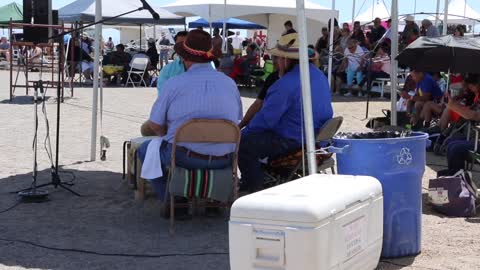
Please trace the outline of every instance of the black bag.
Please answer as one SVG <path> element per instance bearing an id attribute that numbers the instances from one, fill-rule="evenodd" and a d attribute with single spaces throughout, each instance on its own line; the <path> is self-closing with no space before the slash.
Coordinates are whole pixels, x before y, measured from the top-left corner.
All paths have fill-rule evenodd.
<path id="1" fill-rule="evenodd" d="M 476 191 L 472 186 L 471 175 L 462 170 L 451 176 L 444 176 L 435 179 L 431 179 L 429 183 L 428 201 L 431 203 L 434 210 L 439 212 L 448 216 L 461 217 L 470 217 L 476 215 Z"/>

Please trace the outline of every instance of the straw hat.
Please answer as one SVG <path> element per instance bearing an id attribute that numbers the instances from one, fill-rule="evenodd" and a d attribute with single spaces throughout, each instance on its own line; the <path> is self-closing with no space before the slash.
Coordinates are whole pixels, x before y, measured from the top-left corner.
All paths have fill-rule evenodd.
<path id="1" fill-rule="evenodd" d="M 274 56 L 282 57 L 292 59 L 299 59 L 299 42 L 298 33 L 293 33 L 282 36 L 277 43 L 276 47 L 270 50 L 269 49 L 269 53 Z M 314 50 L 308 50 L 309 60 L 315 60 L 318 56 Z"/>
<path id="2" fill-rule="evenodd" d="M 415 22 L 413 21 L 415 21 L 415 17 L 412 15 L 407 15 L 405 19 L 405 21 Z"/>
<path id="3" fill-rule="evenodd" d="M 211 61 L 215 59 L 212 46 L 212 39 L 209 33 L 201 30 L 193 30 L 188 33 L 184 42 L 180 42 L 175 44 L 174 49 L 177 54 L 187 61 L 191 61 L 197 63 L 206 63 Z"/>

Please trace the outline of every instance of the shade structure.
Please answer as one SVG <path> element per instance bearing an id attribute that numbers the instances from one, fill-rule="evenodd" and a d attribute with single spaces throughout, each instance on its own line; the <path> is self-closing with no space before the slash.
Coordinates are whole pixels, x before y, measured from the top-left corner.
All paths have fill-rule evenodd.
<path id="1" fill-rule="evenodd" d="M 185 18 L 181 16 L 175 15 L 163 9 L 156 7 L 152 8 L 161 16 L 159 21 L 153 19 L 151 14 L 146 10 L 139 11 L 113 20 L 105 23 L 106 24 L 116 25 L 123 24 L 131 25 L 150 24 L 173 25 L 185 25 Z M 95 22 L 95 0 L 78 0 L 59 9 L 59 19 L 65 22 L 74 22 L 78 21 L 87 22 Z M 129 11 L 142 7 L 142 3 L 138 0 L 102 0 L 102 18 L 104 19 L 116 16 Z"/>
<path id="2" fill-rule="evenodd" d="M 226 28 L 229 29 L 267 29 L 267 27 L 251 22 L 234 18 L 230 18 L 226 20 Z M 189 28 L 205 27 L 209 27 L 210 25 L 208 21 L 202 18 L 195 21 L 189 23 Z M 224 20 L 223 19 L 212 22 L 212 27 L 217 28 L 223 28 L 223 24 Z"/>
<path id="3" fill-rule="evenodd" d="M 448 4 L 447 17 L 447 24 L 464 24 L 469 25 L 478 24 L 480 21 L 480 13 L 476 11 L 470 6 L 466 0 L 450 0 Z M 428 16 L 427 18 L 433 21 L 437 20 L 441 21 L 445 20 L 443 14 L 440 14 L 436 16 Z M 470 0 L 471 3 L 478 0 Z"/>
<path id="4" fill-rule="evenodd" d="M 428 72 L 440 72 L 467 73 L 479 73 L 478 63 L 480 62 L 480 38 L 468 38 L 448 36 L 444 36 L 436 38 L 431 38 L 423 37 L 418 39 L 408 46 L 397 58 L 400 65 L 408 66 L 416 70 Z"/>
<path id="5" fill-rule="evenodd" d="M 270 48 L 274 46 L 284 30 L 283 23 L 290 19 L 296 29 L 298 25 L 297 18 L 297 10 L 295 1 L 291 0 L 267 0 L 263 1 L 253 0 L 227 0 L 227 6 L 224 5 L 224 0 L 176 0 L 178 1 L 161 7 L 175 14 L 188 17 L 193 16 L 198 16 L 212 22 L 224 18 L 236 18 L 256 23 L 268 27 L 268 42 L 267 46 Z M 338 11 L 327 8 L 313 3 L 309 1 L 305 1 L 305 13 L 309 30 L 307 38 L 309 44 L 314 44 L 321 35 L 321 27 L 327 26 L 328 20 L 332 17 L 338 18 Z"/>
<path id="6" fill-rule="evenodd" d="M 23 7 L 15 2 L 0 7 L 0 24 L 7 24 L 10 22 L 10 18 L 15 22 L 22 22 L 23 20 Z"/>
<path id="7" fill-rule="evenodd" d="M 359 21 L 363 24 L 371 22 L 377 17 L 383 20 L 389 18 L 390 18 L 390 12 L 384 0 L 376 0 L 372 6 L 371 6 L 364 12 L 355 17 L 355 21 Z"/>

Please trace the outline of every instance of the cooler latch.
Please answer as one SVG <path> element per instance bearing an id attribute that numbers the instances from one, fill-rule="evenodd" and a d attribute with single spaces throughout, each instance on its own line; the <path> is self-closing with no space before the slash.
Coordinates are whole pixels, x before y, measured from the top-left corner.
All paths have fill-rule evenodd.
<path id="1" fill-rule="evenodd" d="M 255 230 L 253 234 L 253 261 L 254 267 L 260 267 L 263 269 L 284 269 L 285 265 L 285 236 L 283 232 L 279 231 L 267 231 Z"/>

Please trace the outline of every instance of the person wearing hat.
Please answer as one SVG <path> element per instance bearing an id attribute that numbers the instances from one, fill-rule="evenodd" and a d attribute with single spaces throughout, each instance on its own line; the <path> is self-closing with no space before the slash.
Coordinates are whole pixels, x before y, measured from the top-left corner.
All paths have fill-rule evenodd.
<path id="1" fill-rule="evenodd" d="M 280 79 L 269 88 L 261 109 L 242 131 L 241 141 L 239 151 L 239 168 L 242 174 L 241 189 L 253 192 L 262 189 L 264 179 L 260 160 L 266 158 L 274 158 L 300 149 L 304 140 L 302 136 L 303 132 L 302 96 L 299 60 L 299 41 L 298 34 L 293 33 L 281 37 L 276 47 L 270 50 L 270 54 L 278 58 L 277 66 Z M 326 76 L 316 67 L 310 63 L 309 67 L 312 103 L 314 104 L 312 113 L 315 132 L 319 131 L 322 125 L 333 116 L 331 101 L 330 88 Z M 316 56 L 312 49 L 311 59 Z"/>
<path id="2" fill-rule="evenodd" d="M 402 48 L 405 48 L 408 44 L 412 42 L 414 35 L 418 36 L 420 32 L 420 30 L 418 26 L 415 22 L 415 17 L 412 15 L 408 15 L 405 19 L 406 24 L 404 29 L 400 37 L 400 43 L 402 46 Z"/>
<path id="3" fill-rule="evenodd" d="M 469 107 L 462 104 L 449 96 L 447 109 L 460 115 L 464 120 L 477 122 L 480 121 L 480 74 L 468 74 L 464 80 L 464 84 L 469 90 L 473 92 L 475 96 L 473 105 L 469 106 Z M 465 162 L 470 159 L 469 152 L 474 150 L 475 142 L 466 140 L 464 141 L 455 141 L 450 143 L 448 147 L 447 154 L 448 170 L 451 173 L 447 175 L 452 175 L 462 169 L 465 169 Z"/>
<path id="4" fill-rule="evenodd" d="M 156 86 L 157 90 L 157 97 L 159 97 L 163 88 L 164 84 L 170 79 L 175 77 L 185 72 L 185 66 L 182 59 L 178 55 L 172 62 L 167 65 L 162 69 L 161 69 L 158 77 Z M 147 120 L 147 122 L 143 123 L 141 127 L 141 132 L 142 136 L 156 136 L 155 132 L 151 129 L 149 124 Z M 184 42 L 188 33 L 187 31 L 180 31 L 175 35 L 174 39 L 176 43 Z"/>
<path id="5" fill-rule="evenodd" d="M 157 135 L 164 138 L 159 150 L 162 167 L 169 165 L 174 137 L 178 128 L 188 121 L 194 119 L 224 119 L 238 124 L 243 115 L 239 91 L 234 81 L 222 73 L 215 70 L 209 63 L 214 59 L 211 36 L 206 32 L 199 30 L 192 30 L 188 34 L 184 42 L 175 43 L 174 51 L 182 58 L 185 66 L 186 72 L 168 80 L 164 85 L 161 93 L 152 107 L 149 122 L 150 127 Z M 231 165 L 231 159 L 235 146 L 231 144 L 184 143 L 176 148 L 176 161 L 177 165 L 185 168 L 208 169 L 220 169 Z M 162 173 L 165 176 L 155 179 L 150 179 L 152 184 L 160 199 L 165 199 L 166 173 Z M 146 155 L 151 141 L 145 141 L 138 150 L 138 155 L 142 162 L 152 157 Z M 157 149 L 151 149 L 148 153 L 155 153 Z"/>

